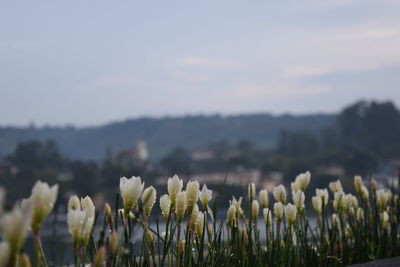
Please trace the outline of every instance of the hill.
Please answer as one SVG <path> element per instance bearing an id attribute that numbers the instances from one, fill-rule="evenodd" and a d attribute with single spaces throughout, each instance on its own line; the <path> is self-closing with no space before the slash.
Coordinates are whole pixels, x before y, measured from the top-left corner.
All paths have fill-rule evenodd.
<path id="1" fill-rule="evenodd" d="M 218 115 L 208 116 L 196 116 L 153 118 L 142 118 L 110 123 L 102 126 L 92 127 L 25 127 L 0 127 L 0 157 L 10 154 L 18 143 L 31 140 L 46 140 L 50 139 L 56 142 L 62 153 L 74 159 L 87 160 L 100 160 L 104 158 L 107 151 L 118 151 L 125 148 L 134 147 L 139 139 L 143 139 L 148 143 L 151 159 L 156 160 L 168 153 L 175 147 L 181 146 L 191 150 L 217 141 L 224 140 L 231 142 L 236 142 L 242 140 L 249 140 L 262 147 L 267 148 L 275 145 L 282 130 L 303 131 L 318 134 L 322 128 L 332 125 L 336 117 L 335 115 L 304 115 L 300 116 L 288 115 L 275 116 L 268 114 L 246 115 L 222 116 Z"/>

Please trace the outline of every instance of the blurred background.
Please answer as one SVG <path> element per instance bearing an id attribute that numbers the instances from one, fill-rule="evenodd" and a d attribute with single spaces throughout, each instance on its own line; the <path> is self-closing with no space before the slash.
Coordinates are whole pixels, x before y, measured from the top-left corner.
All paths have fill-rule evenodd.
<path id="1" fill-rule="evenodd" d="M 121 176 L 141 176 L 147 185 L 153 184 L 165 191 L 166 179 L 176 173 L 186 180 L 195 178 L 215 190 L 228 186 L 230 191 L 221 198 L 227 199 L 242 192 L 249 180 L 268 190 L 281 183 L 288 185 L 299 172 L 312 172 L 311 189 L 328 186 L 328 182 L 340 178 L 351 192 L 352 177 L 358 173 L 367 179 L 373 177 L 383 184 L 394 183 L 400 161 L 400 30 L 400 1 L 337 0 L 333 1 L 264 1 L 248 3 L 232 1 L 202 1 L 197 3 L 177 1 L 140 2 L 128 1 L 109 2 L 97 1 L 0 1 L 0 184 L 7 188 L 7 202 L 9 206 L 21 197 L 28 197 L 32 186 L 37 179 L 61 185 L 61 204 L 72 194 L 89 195 L 98 203 L 114 200 Z"/>

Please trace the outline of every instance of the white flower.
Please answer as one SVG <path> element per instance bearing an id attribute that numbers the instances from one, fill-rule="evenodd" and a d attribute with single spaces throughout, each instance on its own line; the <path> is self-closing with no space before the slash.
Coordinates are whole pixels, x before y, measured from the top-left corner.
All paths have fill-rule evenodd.
<path id="1" fill-rule="evenodd" d="M 274 203 L 274 213 L 278 221 L 280 221 L 281 220 L 283 216 L 284 208 L 283 204 L 281 202 L 278 202 Z"/>
<path id="2" fill-rule="evenodd" d="M 261 204 L 263 208 L 267 208 L 268 206 L 269 200 L 268 195 L 268 191 L 264 189 L 262 190 L 260 190 L 259 195 L 259 199 Z"/>
<path id="3" fill-rule="evenodd" d="M 271 226 L 272 224 L 272 212 L 269 210 L 271 209 L 265 208 L 264 207 L 263 212 L 264 221 L 267 226 Z"/>
<path id="4" fill-rule="evenodd" d="M 255 199 L 256 189 L 255 184 L 253 183 L 249 183 L 248 186 L 248 195 L 250 200 L 254 200 Z"/>
<path id="5" fill-rule="evenodd" d="M 128 215 L 131 209 L 135 207 L 144 187 L 144 183 L 141 182 L 141 178 L 139 177 L 134 177 L 134 176 L 129 179 L 125 177 L 120 178 L 120 190 L 124 205 L 124 211 L 125 215 Z"/>
<path id="6" fill-rule="evenodd" d="M 182 191 L 178 193 L 176 197 L 176 211 L 177 217 L 179 221 L 182 221 L 184 215 L 187 207 L 186 201 L 187 195 L 185 191 Z"/>
<path id="7" fill-rule="evenodd" d="M 23 206 L 15 205 L 11 211 L 3 215 L 0 225 L 5 239 L 9 243 L 11 250 L 12 254 L 19 252 L 23 246 L 25 242 L 27 236 L 31 221 L 33 212 L 33 209 L 29 202 Z"/>
<path id="8" fill-rule="evenodd" d="M 389 216 L 387 212 L 385 211 L 383 211 L 382 216 L 382 225 L 383 229 L 387 230 L 388 229 L 389 221 Z"/>
<path id="9" fill-rule="evenodd" d="M 199 196 L 200 200 L 201 201 L 204 208 L 207 207 L 209 202 L 212 198 L 212 190 L 209 190 L 206 185 L 207 184 L 204 184 Z"/>
<path id="10" fill-rule="evenodd" d="M 227 212 L 227 223 L 229 226 L 233 226 L 235 222 L 236 218 L 236 207 L 234 205 L 230 205 L 230 206 Z"/>
<path id="11" fill-rule="evenodd" d="M 259 204 L 257 200 L 253 200 L 252 202 L 251 209 L 251 213 L 253 220 L 257 220 L 259 213 Z"/>
<path id="12" fill-rule="evenodd" d="M 199 188 L 200 186 L 198 182 L 196 181 L 189 181 L 186 186 L 186 197 L 187 207 L 189 214 L 191 213 L 194 206 L 198 200 L 199 198 Z"/>
<path id="13" fill-rule="evenodd" d="M 160 199 L 160 207 L 163 215 L 166 220 L 168 219 L 170 211 L 171 205 L 172 201 L 171 203 L 170 197 L 166 194 L 164 194 Z"/>
<path id="14" fill-rule="evenodd" d="M 68 229 L 73 238 L 74 242 L 77 243 L 83 242 L 83 245 L 86 245 L 89 240 L 93 228 L 95 217 L 95 207 L 90 197 L 86 196 L 85 198 L 81 198 L 79 207 L 76 203 L 77 196 L 71 196 L 68 207 L 71 208 L 68 210 L 67 217 Z"/>
<path id="15" fill-rule="evenodd" d="M 172 203 L 175 203 L 176 197 L 179 192 L 181 192 L 181 191 L 183 187 L 183 181 L 176 175 L 172 176 L 174 177 L 168 179 L 168 193 Z"/>
<path id="16" fill-rule="evenodd" d="M 356 192 L 360 194 L 361 193 L 361 189 L 363 185 L 363 182 L 361 176 L 357 175 L 354 178 L 354 183 L 356 191 Z"/>
<path id="17" fill-rule="evenodd" d="M 0 267 L 7 267 L 10 257 L 11 253 L 11 249 L 9 243 L 5 241 L 1 241 L 0 246 Z"/>
<path id="18" fill-rule="evenodd" d="M 312 203 L 313 207 L 318 214 L 321 214 L 322 212 L 322 201 L 321 197 L 317 195 L 317 196 L 312 197 Z"/>
<path id="19" fill-rule="evenodd" d="M 282 203 L 283 204 L 285 204 L 287 196 L 285 188 L 283 185 L 279 185 L 279 186 L 274 187 L 273 191 L 273 195 L 276 201 L 278 201 Z"/>
<path id="20" fill-rule="evenodd" d="M 377 203 L 379 207 L 383 210 L 386 208 L 387 203 L 389 200 L 391 196 L 391 194 L 388 190 L 380 189 L 381 190 L 377 190 L 376 195 Z"/>
<path id="21" fill-rule="evenodd" d="M 232 201 L 231 199 L 230 204 L 232 205 L 236 208 L 236 212 L 237 212 L 239 216 L 243 216 L 243 214 L 244 214 L 242 209 L 241 206 L 242 201 L 242 197 L 240 197 L 237 201 L 236 199 L 233 195 Z"/>
<path id="22" fill-rule="evenodd" d="M 298 210 L 302 210 L 304 207 L 305 196 L 303 192 L 304 191 L 299 190 L 295 190 L 297 191 L 292 192 L 292 197 L 293 201 L 296 206 Z"/>
<path id="23" fill-rule="evenodd" d="M 192 211 L 190 215 L 190 227 L 192 231 L 195 231 L 195 229 L 197 222 L 197 218 L 199 213 L 199 209 L 197 204 L 196 203 L 193 207 Z"/>
<path id="24" fill-rule="evenodd" d="M 336 180 L 338 181 L 332 182 L 329 183 L 329 187 L 333 193 L 339 192 L 343 191 L 342 185 L 340 181 L 341 180 Z"/>
<path id="25" fill-rule="evenodd" d="M 357 212 L 356 216 L 358 221 L 360 221 L 364 220 L 364 210 L 362 208 L 358 208 L 357 211 Z"/>
<path id="26" fill-rule="evenodd" d="M 292 188 L 291 187 L 292 191 L 301 190 L 304 192 L 307 188 L 310 182 L 311 176 L 311 174 L 308 170 L 307 172 L 299 174 L 295 179 L 295 182 L 291 184 Z"/>
<path id="27" fill-rule="evenodd" d="M 153 207 L 157 197 L 156 196 L 156 189 L 152 186 L 150 186 L 145 189 L 142 196 L 142 203 L 144 212 L 146 216 L 150 216 L 151 211 Z"/>
<path id="28" fill-rule="evenodd" d="M 322 206 L 323 208 L 327 206 L 329 199 L 329 194 L 327 189 L 316 189 L 316 196 L 319 196 L 321 198 Z"/>
<path id="29" fill-rule="evenodd" d="M 338 215 L 335 213 L 333 213 L 332 216 L 332 226 L 335 227 L 339 227 L 340 223 Z"/>
<path id="30" fill-rule="evenodd" d="M 204 220 L 205 216 L 204 213 L 200 212 L 199 212 L 197 216 L 195 229 L 197 234 L 200 239 L 202 238 L 204 230 Z"/>
<path id="31" fill-rule="evenodd" d="M 369 192 L 366 186 L 363 185 L 361 188 L 361 196 L 366 202 L 369 198 Z"/>
<path id="32" fill-rule="evenodd" d="M 58 193 L 58 185 L 54 185 L 51 187 L 46 183 L 40 181 L 37 181 L 32 189 L 31 196 L 27 199 L 22 200 L 25 202 L 30 202 L 33 209 L 32 221 L 31 222 L 32 230 L 36 233 L 39 231 L 42 223 L 47 216 L 52 210 L 57 199 Z M 26 203 L 22 204 L 26 206 Z"/>
<path id="33" fill-rule="evenodd" d="M 291 223 L 295 222 L 297 214 L 297 207 L 294 205 L 290 203 L 288 203 L 285 207 L 285 216 L 289 223 Z"/>

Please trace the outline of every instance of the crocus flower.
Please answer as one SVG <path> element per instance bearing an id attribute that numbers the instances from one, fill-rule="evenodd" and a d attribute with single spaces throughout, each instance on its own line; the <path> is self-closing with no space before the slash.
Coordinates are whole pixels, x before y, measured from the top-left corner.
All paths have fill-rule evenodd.
<path id="1" fill-rule="evenodd" d="M 144 187 L 144 183 L 141 182 L 141 178 L 139 177 L 134 177 L 134 176 L 129 179 L 125 177 L 120 178 L 120 190 L 124 205 L 124 215 L 128 215 L 131 210 L 131 209 L 135 207 Z"/>

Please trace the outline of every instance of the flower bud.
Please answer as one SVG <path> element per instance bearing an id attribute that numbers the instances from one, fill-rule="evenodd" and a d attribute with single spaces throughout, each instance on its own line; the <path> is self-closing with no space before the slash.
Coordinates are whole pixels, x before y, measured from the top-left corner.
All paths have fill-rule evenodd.
<path id="1" fill-rule="evenodd" d="M 195 225 L 196 232 L 200 240 L 201 239 L 202 239 L 204 228 L 204 217 L 205 219 L 204 213 L 200 212 L 199 211 L 197 218 L 196 227 Z"/>
<path id="2" fill-rule="evenodd" d="M 111 255 L 115 255 L 116 251 L 117 253 L 118 245 L 118 233 L 114 231 L 115 232 L 112 232 L 108 241 L 108 245 L 111 253 Z"/>
<path id="3" fill-rule="evenodd" d="M 263 215 L 265 224 L 269 227 L 272 225 L 272 213 L 269 208 L 264 208 L 263 211 Z"/>
<path id="4" fill-rule="evenodd" d="M 248 247 L 249 242 L 249 238 L 247 232 L 247 230 L 243 228 L 244 229 L 241 229 L 242 238 L 244 246 L 244 247 Z"/>
<path id="5" fill-rule="evenodd" d="M 376 192 L 377 205 L 381 208 L 379 209 L 383 210 L 385 209 L 390 198 L 390 194 L 389 191 L 382 189 L 381 189 Z"/>
<path id="6" fill-rule="evenodd" d="M 105 215 L 107 218 L 111 216 L 112 216 L 112 211 L 111 206 L 107 203 L 104 204 Z"/>
<path id="7" fill-rule="evenodd" d="M 329 187 L 333 193 L 340 192 L 344 191 L 343 190 L 342 185 L 340 181 L 341 180 L 336 180 L 338 181 L 332 182 L 329 183 Z"/>
<path id="8" fill-rule="evenodd" d="M 152 186 L 150 186 L 145 189 L 142 196 L 142 203 L 144 212 L 146 216 L 150 216 L 151 211 L 154 205 L 156 198 L 156 191 L 154 187 Z"/>
<path id="9" fill-rule="evenodd" d="M 79 244 L 82 242 L 83 245 L 86 245 L 91 235 L 94 223 L 95 215 L 95 208 L 92 201 L 90 197 L 86 196 L 87 197 L 81 199 L 79 207 L 82 209 L 69 209 L 67 215 L 67 222 L 69 231 L 72 236 L 74 243 Z M 70 198 L 69 204 L 76 200 L 70 200 L 75 198 L 74 196 Z M 74 208 L 78 205 L 68 205 Z"/>
<path id="10" fill-rule="evenodd" d="M 190 225 L 189 225 L 191 230 L 194 231 L 195 231 L 196 224 L 197 222 L 197 218 L 199 213 L 199 209 L 197 204 L 195 204 L 190 215 Z"/>
<path id="11" fill-rule="evenodd" d="M 321 214 L 322 212 L 322 201 L 320 196 L 316 196 L 312 197 L 312 203 L 314 210 L 318 213 L 316 214 Z"/>
<path id="12" fill-rule="evenodd" d="M 285 207 L 285 216 L 289 223 L 291 223 L 295 222 L 297 213 L 297 209 L 296 206 L 290 203 L 288 203 Z"/>
<path id="13" fill-rule="evenodd" d="M 178 193 L 176 197 L 176 211 L 177 217 L 179 222 L 181 222 L 183 218 L 187 207 L 186 202 L 186 197 L 187 199 L 186 192 L 184 191 L 182 191 Z"/>
<path id="14" fill-rule="evenodd" d="M 201 192 L 200 193 L 200 198 L 199 196 L 201 203 L 202 201 L 203 208 L 205 208 L 209 205 L 208 204 L 212 197 L 212 190 L 207 189 L 207 188 L 206 184 L 204 184 Z"/>
<path id="15" fill-rule="evenodd" d="M 257 220 L 259 213 L 259 204 L 257 200 L 253 200 L 252 202 L 251 209 L 251 213 L 253 220 Z"/>
<path id="16" fill-rule="evenodd" d="M 360 194 L 361 193 L 361 189 L 363 185 L 363 182 L 361 176 L 357 175 L 354 178 L 354 183 L 356 192 Z"/>
<path id="17" fill-rule="evenodd" d="M 169 215 L 171 206 L 171 202 L 172 203 L 169 196 L 166 194 L 164 194 L 160 199 L 160 207 L 163 215 L 166 220 L 168 220 Z"/>
<path id="18" fill-rule="evenodd" d="M 255 184 L 253 183 L 249 183 L 248 186 L 248 196 L 250 200 L 251 201 L 255 199 L 256 189 Z"/>
<path id="19" fill-rule="evenodd" d="M 137 201 L 139 198 L 142 192 L 144 187 L 144 183 L 141 182 L 141 178 L 133 176 L 129 180 L 125 177 L 120 178 L 120 190 L 124 205 L 124 215 L 127 217 L 132 208 L 133 208 L 137 205 Z"/>
<path id="20" fill-rule="evenodd" d="M 316 189 L 316 196 L 319 196 L 321 200 L 322 204 L 322 208 L 325 208 L 327 205 L 329 201 L 329 194 L 327 189 Z"/>
<path id="21" fill-rule="evenodd" d="M 233 205 L 231 205 L 228 210 L 227 213 L 227 224 L 230 226 L 234 226 L 236 218 L 236 207 Z"/>
<path id="22" fill-rule="evenodd" d="M 263 189 L 264 190 L 260 190 L 259 195 L 259 199 L 261 204 L 263 208 L 267 208 L 268 206 L 269 201 L 268 192 L 267 190 Z"/>
<path id="23" fill-rule="evenodd" d="M 363 185 L 361 188 L 361 197 L 366 201 L 368 201 L 369 197 L 369 192 L 366 186 Z"/>
<path id="24" fill-rule="evenodd" d="M 183 187 L 183 181 L 176 175 L 172 176 L 174 177 L 168 179 L 168 192 L 170 199 L 174 205 L 178 193 L 181 192 L 181 191 Z"/>
<path id="25" fill-rule="evenodd" d="M 383 229 L 387 230 L 389 225 L 389 216 L 387 212 L 385 211 L 383 211 L 382 216 L 382 225 Z"/>
<path id="26" fill-rule="evenodd" d="M 242 209 L 241 206 L 242 201 L 242 197 L 240 197 L 237 201 L 236 199 L 233 195 L 232 201 L 231 199 L 230 204 L 233 205 L 236 209 L 236 211 L 240 217 L 243 217 L 244 214 Z"/>
<path id="27" fill-rule="evenodd" d="M 304 191 L 299 190 L 295 190 L 297 191 L 292 192 L 292 198 L 294 203 L 299 211 L 300 211 L 304 208 L 305 196 L 303 192 Z"/>
<path id="28" fill-rule="evenodd" d="M 191 213 L 194 206 L 197 202 L 199 197 L 199 183 L 196 181 L 189 181 L 186 186 L 186 200 L 188 212 L 189 214 Z"/>
<path id="29" fill-rule="evenodd" d="M 356 217 L 358 221 L 360 221 L 364 220 L 364 210 L 362 208 L 358 208 L 357 211 Z"/>
<path id="30" fill-rule="evenodd" d="M 276 201 L 278 201 L 282 203 L 283 204 L 285 204 L 287 196 L 285 188 L 283 185 L 279 185 L 279 186 L 274 187 L 273 191 L 273 195 Z"/>
<path id="31" fill-rule="evenodd" d="M 371 179 L 371 189 L 373 193 L 376 193 L 377 187 L 377 181 L 375 179 Z"/>
<path id="32" fill-rule="evenodd" d="M 103 246 L 101 246 L 98 250 L 96 254 L 93 262 L 92 267 L 102 267 L 104 266 L 104 262 L 106 259 L 106 248 Z"/>
<path id="33" fill-rule="evenodd" d="M 281 202 L 277 202 L 275 203 L 274 204 L 274 212 L 275 216 L 279 222 L 281 220 L 283 216 L 284 208 L 283 204 Z"/>

